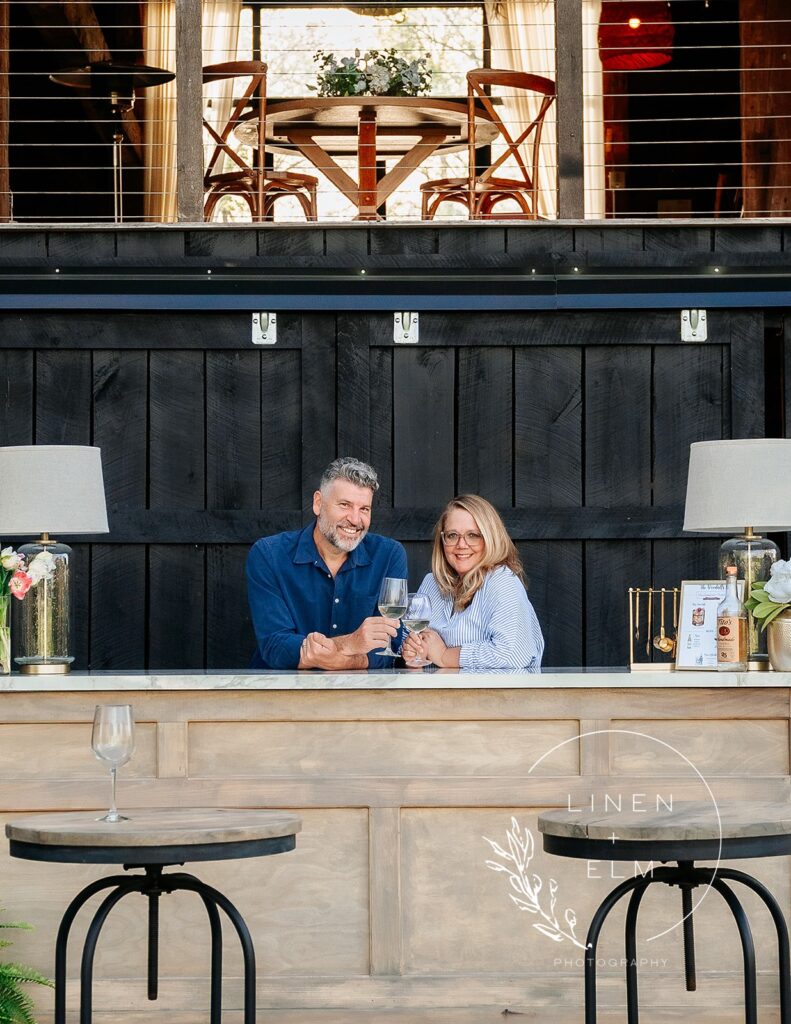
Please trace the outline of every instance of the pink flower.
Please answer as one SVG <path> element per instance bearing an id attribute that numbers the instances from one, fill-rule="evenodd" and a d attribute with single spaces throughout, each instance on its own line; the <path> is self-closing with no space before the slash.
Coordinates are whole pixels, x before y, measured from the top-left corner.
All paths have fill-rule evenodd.
<path id="1" fill-rule="evenodd" d="M 32 579 L 27 573 L 21 570 L 17 570 L 8 582 L 8 588 L 10 593 L 19 600 L 22 600 L 32 584 Z"/>

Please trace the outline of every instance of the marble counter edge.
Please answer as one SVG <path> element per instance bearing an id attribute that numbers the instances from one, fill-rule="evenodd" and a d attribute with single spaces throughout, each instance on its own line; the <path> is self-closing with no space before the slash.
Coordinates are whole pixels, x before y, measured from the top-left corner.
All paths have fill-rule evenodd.
<path id="1" fill-rule="evenodd" d="M 414 673 L 407 670 L 372 673 L 226 672 L 198 673 L 179 672 L 141 673 L 132 672 L 82 673 L 30 676 L 15 674 L 0 677 L 0 692 L 199 691 L 211 690 L 266 691 L 310 690 L 315 691 L 348 690 L 569 689 L 593 688 L 616 689 L 668 689 L 773 688 L 791 687 L 791 673 L 651 672 L 631 673 L 625 670 L 554 670 L 542 674 L 485 672 L 468 674 L 453 672 Z"/>

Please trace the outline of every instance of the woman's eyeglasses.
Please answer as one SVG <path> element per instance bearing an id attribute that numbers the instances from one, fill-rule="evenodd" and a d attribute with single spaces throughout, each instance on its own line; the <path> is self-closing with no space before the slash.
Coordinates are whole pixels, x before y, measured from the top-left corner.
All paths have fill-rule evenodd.
<path id="1" fill-rule="evenodd" d="M 477 546 L 483 542 L 482 534 L 472 531 L 461 534 L 454 531 L 446 532 L 442 531 L 441 536 L 444 545 L 452 547 L 457 545 L 462 537 L 468 546 L 473 547 Z"/>

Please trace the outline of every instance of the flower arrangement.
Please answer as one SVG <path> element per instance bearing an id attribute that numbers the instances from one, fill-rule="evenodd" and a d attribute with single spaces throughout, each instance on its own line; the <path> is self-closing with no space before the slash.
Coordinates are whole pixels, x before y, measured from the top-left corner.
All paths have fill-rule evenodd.
<path id="1" fill-rule="evenodd" d="M 10 627 L 8 623 L 8 614 L 11 595 L 21 601 L 30 589 L 43 580 L 52 579 L 56 565 L 53 555 L 47 549 L 37 553 L 28 563 L 24 555 L 9 546 L 0 550 L 0 675 L 10 672 L 11 649 L 10 640 Z"/>
<path id="2" fill-rule="evenodd" d="M 771 567 L 769 580 L 764 582 L 757 582 L 752 584 L 750 596 L 745 605 L 755 619 L 762 620 L 762 631 L 782 612 L 791 607 L 791 561 L 777 560 Z"/>
<path id="3" fill-rule="evenodd" d="M 420 57 L 411 62 L 399 57 L 394 47 L 383 51 L 370 50 L 361 56 L 360 51 L 356 49 L 354 56 L 337 59 L 333 53 L 325 53 L 322 49 L 316 52 L 313 59 L 319 66 L 316 85 L 308 86 L 320 96 L 349 96 L 370 95 L 393 96 L 416 96 L 430 92 L 432 71 L 428 67 L 426 57 Z"/>

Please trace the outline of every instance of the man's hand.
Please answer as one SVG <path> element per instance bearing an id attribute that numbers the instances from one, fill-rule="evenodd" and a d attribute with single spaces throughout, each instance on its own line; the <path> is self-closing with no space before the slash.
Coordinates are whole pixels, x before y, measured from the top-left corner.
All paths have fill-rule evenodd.
<path id="1" fill-rule="evenodd" d="M 339 650 L 337 641 L 329 638 L 318 632 L 314 632 L 307 635 L 301 646 L 299 668 L 303 669 L 312 668 L 344 670 L 367 668 L 367 660 L 364 656 L 343 654 Z"/>
<path id="2" fill-rule="evenodd" d="M 384 647 L 388 640 L 398 635 L 399 620 L 376 616 L 365 618 L 355 632 L 335 638 L 336 647 L 342 654 L 349 655 L 360 654 L 365 655 L 370 652 Z"/>

